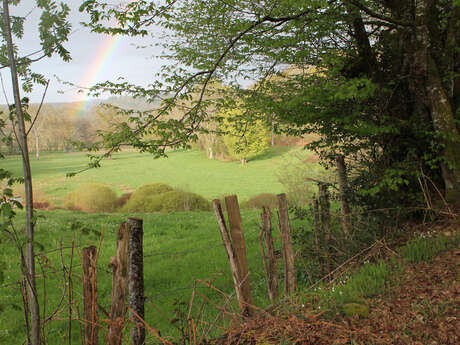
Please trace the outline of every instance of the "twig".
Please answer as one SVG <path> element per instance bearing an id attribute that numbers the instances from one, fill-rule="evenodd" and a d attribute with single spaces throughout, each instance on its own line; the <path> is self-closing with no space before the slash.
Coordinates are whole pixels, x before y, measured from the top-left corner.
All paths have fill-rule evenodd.
<path id="1" fill-rule="evenodd" d="M 27 137 L 35 124 L 36 121 L 39 115 L 44 102 L 45 97 L 49 86 L 49 82 L 51 82 L 48 80 L 43 94 L 42 97 L 39 107 L 31 124 L 29 128 L 26 133 L 26 137 Z"/>
<path id="2" fill-rule="evenodd" d="M 69 270 L 67 280 L 68 278 L 68 303 L 69 307 L 68 328 L 68 344 L 71 345 L 72 339 L 72 311 L 73 313 L 72 306 L 73 302 L 72 300 L 73 296 L 72 291 L 73 287 L 72 276 L 73 260 L 74 252 L 75 238 L 73 234 L 72 239 L 72 248 L 70 260 Z"/>

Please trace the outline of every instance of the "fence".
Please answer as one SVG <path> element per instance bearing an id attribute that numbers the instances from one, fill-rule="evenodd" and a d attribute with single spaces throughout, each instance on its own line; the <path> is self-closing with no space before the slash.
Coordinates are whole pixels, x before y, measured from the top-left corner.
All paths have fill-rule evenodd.
<path id="1" fill-rule="evenodd" d="M 177 255 L 189 253 L 193 251 L 177 252 L 143 253 L 143 228 L 141 219 L 129 218 L 127 223 L 122 223 L 118 231 L 116 256 L 112 257 L 110 263 L 113 271 L 112 286 L 112 299 L 108 323 L 108 330 L 106 340 L 108 344 L 120 345 L 123 338 L 123 330 L 127 323 L 126 313 L 129 312 L 129 320 L 132 324 L 131 333 L 131 343 L 135 345 L 145 344 L 145 332 L 147 328 L 152 335 L 163 342 L 168 343 L 155 329 L 146 324 L 144 320 L 144 306 L 145 300 L 151 302 L 152 298 L 144 296 L 144 280 L 143 267 L 145 258 L 151 258 L 167 255 Z M 213 201 L 223 245 L 226 251 L 232 275 L 236 298 L 240 309 L 239 315 L 229 311 L 226 306 L 214 305 L 224 314 L 231 317 L 245 317 L 253 315 L 257 309 L 254 305 L 251 295 L 250 274 L 246 254 L 246 246 L 239 206 L 236 196 L 230 196 L 225 198 L 229 226 L 228 230 L 219 200 Z M 83 298 L 84 345 L 98 345 L 98 309 L 96 280 L 94 275 L 97 270 L 97 253 L 95 246 L 83 248 Z M 294 260 L 290 235 L 286 198 L 283 193 L 279 198 L 279 211 L 280 227 L 282 235 L 284 266 L 286 271 L 285 278 L 285 294 L 292 293 L 296 286 L 294 266 Z M 263 261 L 267 260 L 266 273 L 272 287 L 270 299 L 274 300 L 277 296 L 273 289 L 276 284 L 274 280 L 276 268 L 276 262 L 271 231 L 271 226 L 265 218 L 264 229 L 265 242 L 259 237 L 260 244 L 264 249 L 264 242 L 272 245 L 263 252 Z M 187 322 L 191 322 L 191 312 L 194 296 L 199 295 L 207 299 L 198 289 L 197 282 L 208 288 L 213 289 L 225 295 L 228 303 L 232 298 L 233 294 L 226 294 L 212 285 L 210 281 L 196 280 L 192 288 L 192 297 L 188 309 Z M 176 288 L 176 291 L 186 289 L 191 287 Z M 201 251 L 207 248 L 200 248 L 195 251 Z M 266 215 L 270 210 L 264 209 Z M 211 300 L 207 301 L 212 304 Z"/>
<path id="2" fill-rule="evenodd" d="M 131 343 L 136 345 L 145 343 L 147 329 L 150 337 L 158 339 L 164 343 L 169 343 L 155 329 L 145 323 L 144 310 L 145 301 L 153 307 L 155 300 L 170 295 L 187 290 L 191 291 L 192 295 L 186 319 L 187 323 L 193 322 L 190 315 L 194 297 L 199 295 L 207 299 L 200 291 L 212 289 L 225 296 L 225 305 L 213 305 L 224 315 L 235 318 L 250 316 L 259 310 L 254 304 L 251 294 L 251 280 L 253 287 L 267 284 L 269 300 L 276 301 L 278 297 L 278 289 L 277 262 L 279 258 L 275 250 L 272 232 L 272 214 L 268 208 L 264 208 L 262 213 L 261 232 L 255 231 L 251 233 L 243 231 L 242 221 L 236 196 L 225 197 L 226 208 L 228 215 L 228 227 L 219 200 L 213 202 L 222 241 L 211 242 L 202 247 L 184 251 L 144 252 L 142 244 L 143 225 L 140 219 L 130 218 L 126 223 L 122 223 L 118 231 L 116 252 L 110 262 L 111 270 L 98 263 L 99 249 L 94 246 L 82 248 L 82 267 L 64 268 L 68 274 L 66 279 L 71 285 L 72 279 L 82 279 L 82 294 L 75 293 L 82 301 L 82 318 L 80 314 L 79 305 L 72 302 L 73 294 L 69 289 L 69 328 L 71 327 L 72 315 L 78 314 L 77 320 L 82 324 L 82 337 L 85 345 L 98 345 L 98 331 L 106 327 L 106 343 L 120 345 L 123 338 L 122 332 L 129 322 L 131 326 Z M 225 293 L 212 286 L 212 282 L 195 281 L 192 285 L 172 288 L 166 293 L 145 295 L 143 267 L 145 260 L 153 261 L 164 256 L 177 256 L 200 252 L 207 252 L 211 250 L 225 250 L 232 275 L 232 279 L 227 286 L 233 285 L 235 293 Z M 292 246 L 286 196 L 282 193 L 278 198 L 278 215 L 282 244 L 281 248 L 284 271 L 284 291 L 286 295 L 293 293 L 297 285 Z M 251 241 L 258 241 L 261 248 L 261 259 L 264 264 L 264 274 L 254 281 L 253 272 L 250 272 L 246 255 L 247 235 L 254 236 Z M 109 310 L 105 310 L 98 302 L 97 274 L 112 274 L 112 286 L 111 305 Z M 73 245 L 37 254 L 38 256 L 57 251 L 62 255 L 63 251 L 69 249 L 73 251 L 77 247 Z M 238 302 L 239 312 L 228 309 L 230 304 L 235 298 Z M 22 283 L 18 281 L 0 286 L 0 288 Z M 195 330 L 197 325 L 186 325 L 190 329 Z M 104 321 L 98 317 L 101 313 L 105 315 Z M 211 322 L 208 328 L 216 323 Z M 208 304 L 214 304 L 209 299 Z M 43 271 L 44 276 L 48 273 Z"/>

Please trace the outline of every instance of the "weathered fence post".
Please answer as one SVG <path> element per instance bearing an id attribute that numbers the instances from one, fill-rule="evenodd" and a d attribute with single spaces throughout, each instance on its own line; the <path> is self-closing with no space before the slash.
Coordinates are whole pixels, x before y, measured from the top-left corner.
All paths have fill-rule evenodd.
<path id="1" fill-rule="evenodd" d="M 319 204 L 318 199 L 315 198 L 313 201 L 314 224 L 314 229 L 315 241 L 314 239 L 315 251 L 316 255 L 317 255 L 320 266 L 320 274 L 324 275 L 323 254 L 322 256 L 321 248 L 321 244 L 323 241 L 321 240 L 322 236 L 321 231 L 320 217 Z"/>
<path id="2" fill-rule="evenodd" d="M 235 195 L 225 197 L 225 202 L 227 211 L 231 237 L 237 260 L 238 268 L 238 274 L 245 302 L 247 306 L 245 316 L 249 316 L 252 312 L 251 308 L 252 304 L 251 292 L 248 267 L 247 263 L 245 243 L 242 225 L 242 221 L 237 198 L 238 197 Z"/>
<path id="3" fill-rule="evenodd" d="M 294 292 L 297 286 L 296 272 L 294 266 L 294 255 L 292 246 L 290 229 L 289 220 L 289 216 L 286 197 L 285 193 L 277 195 L 279 208 L 278 207 L 278 212 L 283 252 L 285 275 L 285 279 L 284 290 L 285 294 L 290 294 Z"/>
<path id="4" fill-rule="evenodd" d="M 134 218 L 128 218 L 129 232 L 129 298 L 130 318 L 134 323 L 131 333 L 132 345 L 143 345 L 145 341 L 144 310 L 144 304 L 145 300 L 144 295 L 143 255 L 143 223 L 142 219 Z"/>
<path id="5" fill-rule="evenodd" d="M 346 168 L 344 157 L 342 154 L 336 157 L 338 177 L 339 191 L 339 195 L 341 202 L 342 224 L 343 231 L 346 237 L 351 236 L 352 229 L 350 216 L 351 212 L 349 207 L 347 195 L 348 187 Z"/>
<path id="6" fill-rule="evenodd" d="M 330 205 L 329 196 L 327 188 L 327 185 L 323 183 L 318 183 L 319 193 L 319 198 L 320 210 L 321 222 L 324 235 L 324 245 L 326 264 L 326 268 L 328 275 L 331 271 L 331 267 L 330 246 L 331 239 L 330 216 Z"/>
<path id="7" fill-rule="evenodd" d="M 90 246 L 82 249 L 83 288 L 83 303 L 84 325 L 84 345 L 98 345 L 98 326 L 97 303 L 97 251 L 95 246 Z"/>
<path id="8" fill-rule="evenodd" d="M 278 282 L 276 262 L 274 250 L 274 243 L 272 233 L 272 213 L 268 207 L 263 207 L 261 216 L 262 220 L 262 226 L 260 236 L 259 238 L 260 242 L 263 261 L 266 274 L 266 279 L 267 283 L 268 295 L 271 302 L 275 301 L 278 297 Z"/>
<path id="9" fill-rule="evenodd" d="M 231 271 L 236 293 L 239 305 L 240 310 L 243 315 L 248 314 L 248 306 L 246 303 L 240 282 L 238 265 L 238 261 L 233 247 L 228 232 L 223 214 L 221 205 L 219 199 L 214 199 L 213 204 L 214 210 L 217 218 L 220 231 L 229 261 Z"/>
<path id="10" fill-rule="evenodd" d="M 318 256 L 320 255 L 320 235 L 321 237 L 320 226 L 319 204 L 319 203 L 315 196 L 315 198 L 313 202 L 314 224 L 314 228 L 315 240 L 314 242 L 315 246 L 315 251 Z"/>
<path id="11" fill-rule="evenodd" d="M 110 262 L 113 271 L 112 284 L 112 300 L 110 317 L 111 321 L 109 327 L 107 338 L 107 343 L 110 345 L 122 345 L 122 332 L 125 324 L 127 307 L 126 302 L 128 283 L 129 245 L 129 225 L 125 222 L 120 225 L 117 236 L 117 245 L 116 256 L 111 258 Z"/>

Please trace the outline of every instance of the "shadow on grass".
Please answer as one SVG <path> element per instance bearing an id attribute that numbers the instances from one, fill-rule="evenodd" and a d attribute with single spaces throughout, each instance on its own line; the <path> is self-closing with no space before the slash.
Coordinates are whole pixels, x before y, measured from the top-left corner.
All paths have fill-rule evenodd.
<path id="1" fill-rule="evenodd" d="M 289 151 L 293 148 L 292 147 L 286 146 L 274 146 L 269 148 L 265 153 L 257 155 L 247 161 L 258 161 L 270 159 L 280 156 Z"/>

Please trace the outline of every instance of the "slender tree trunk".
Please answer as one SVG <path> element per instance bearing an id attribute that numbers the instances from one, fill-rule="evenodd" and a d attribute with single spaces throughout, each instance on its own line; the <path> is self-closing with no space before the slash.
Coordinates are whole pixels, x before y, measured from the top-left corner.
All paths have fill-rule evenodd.
<path id="1" fill-rule="evenodd" d="M 35 138 L 35 152 L 36 160 L 39 160 L 40 159 L 39 146 L 39 137 L 37 131 L 38 130 L 34 130 Z"/>
<path id="2" fill-rule="evenodd" d="M 342 226 L 345 236 L 350 236 L 351 232 L 351 228 L 350 209 L 347 196 L 348 186 L 346 167 L 345 163 L 344 156 L 340 155 L 336 157 L 338 177 L 339 189 L 339 195 L 341 203 L 342 222 Z"/>
<path id="3" fill-rule="evenodd" d="M 272 118 L 271 125 L 271 146 L 273 147 L 275 144 L 275 124 L 273 119 Z"/>
<path id="4" fill-rule="evenodd" d="M 27 284 L 29 292 L 29 299 L 31 319 L 31 339 L 33 345 L 40 345 L 40 317 L 35 275 L 34 246 L 33 200 L 32 182 L 28 148 L 25 127 L 24 116 L 21 101 L 18 76 L 12 39 L 8 0 L 3 0 L 3 7 L 4 33 L 7 44 L 9 63 L 11 74 L 16 113 L 18 124 L 18 132 L 19 142 L 23 164 L 25 191 L 26 227 L 26 235 L 28 240 L 26 246 L 26 261 L 28 273 Z"/>
<path id="5" fill-rule="evenodd" d="M 328 187 L 323 183 L 318 183 L 319 193 L 320 215 L 321 219 L 322 231 L 324 235 L 324 242 L 323 246 L 324 250 L 327 274 L 331 273 L 331 258 L 330 249 L 331 239 L 330 216 L 330 204 L 328 191 Z"/>

